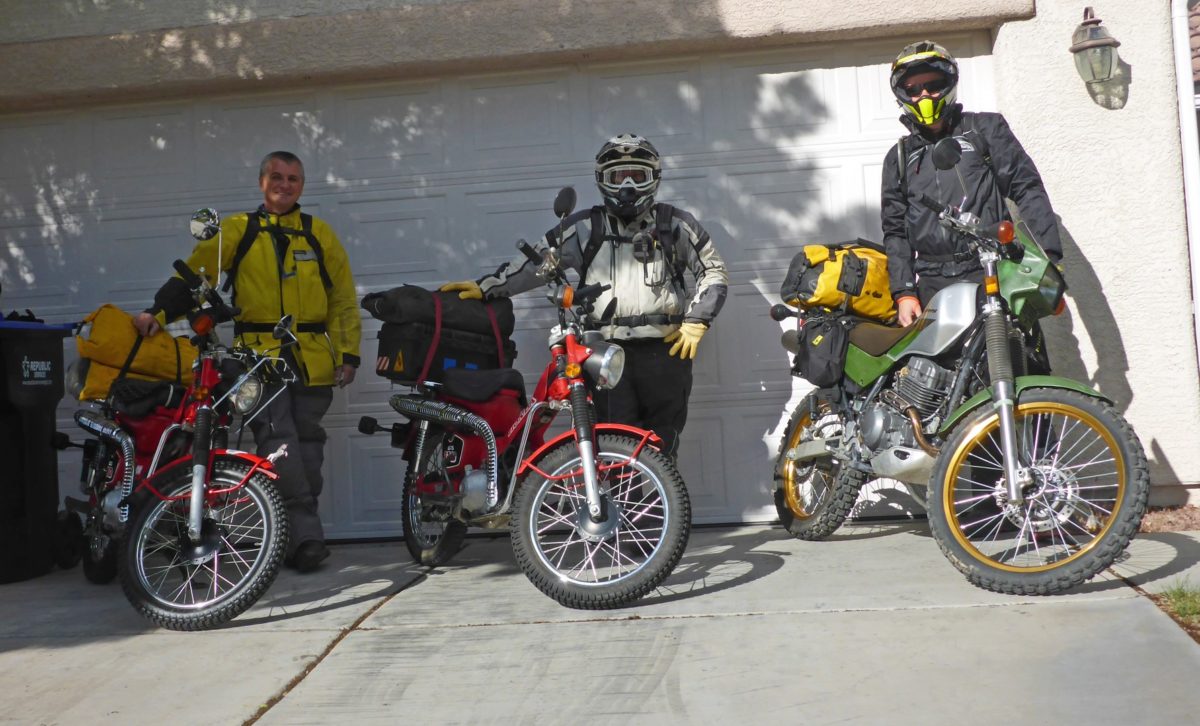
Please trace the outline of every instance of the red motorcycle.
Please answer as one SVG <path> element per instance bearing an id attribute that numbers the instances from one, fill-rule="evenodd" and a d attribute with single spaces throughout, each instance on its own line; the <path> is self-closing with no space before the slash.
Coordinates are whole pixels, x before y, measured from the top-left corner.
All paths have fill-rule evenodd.
<path id="1" fill-rule="evenodd" d="M 607 286 L 590 285 L 576 289 L 568 285 L 555 249 L 537 252 L 523 240 L 517 245 L 539 268 L 539 277 L 547 283 L 560 320 L 548 339 L 551 357 L 528 402 L 521 373 L 511 368 L 488 370 L 448 369 L 442 383 L 420 382 L 413 393 L 392 396 L 389 405 L 412 421 L 391 426 L 392 445 L 404 449 L 408 467 L 403 486 L 402 512 L 406 545 L 416 561 L 431 567 L 448 561 L 459 549 L 470 525 L 493 529 L 508 525 L 512 547 L 521 569 L 538 589 L 564 606 L 589 609 L 615 608 L 634 602 L 658 586 L 673 571 L 687 544 L 691 522 L 690 503 L 684 482 L 671 459 L 661 452 L 661 439 L 649 431 L 621 424 L 597 423 L 588 383 L 603 390 L 617 385 L 623 371 L 624 351 L 585 326 L 595 299 Z M 570 410 L 572 428 L 546 442 L 545 433 L 559 411 Z M 562 221 L 575 205 L 574 189 L 566 188 L 556 198 L 554 212 Z M 371 417 L 363 417 L 358 429 L 367 435 L 385 430 Z"/>
<path id="2" fill-rule="evenodd" d="M 82 487 L 89 500 L 67 499 L 68 508 L 85 516 L 85 575 L 94 582 L 110 581 L 119 572 L 125 595 L 138 612 L 166 629 L 203 630 L 225 623 L 250 607 L 273 584 L 288 542 L 288 517 L 274 485 L 273 461 L 287 454 L 283 447 L 266 458 L 227 447 L 234 414 L 243 415 L 243 424 L 265 405 L 264 394 L 275 388 L 275 396 L 294 376 L 284 361 L 242 348 L 225 348 L 215 336 L 216 325 L 233 319 L 237 312 L 180 260 L 174 264 L 201 306 L 188 317 L 198 352 L 192 383 L 184 389 L 171 383 L 132 381 L 106 400 L 78 410 L 74 417 L 80 427 L 97 437 L 84 443 Z M 275 338 L 294 342 L 288 317 L 276 327 Z"/>

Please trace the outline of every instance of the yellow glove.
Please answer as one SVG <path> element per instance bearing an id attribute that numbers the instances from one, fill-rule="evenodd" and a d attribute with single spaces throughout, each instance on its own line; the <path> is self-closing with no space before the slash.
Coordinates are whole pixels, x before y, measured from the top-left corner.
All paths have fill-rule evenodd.
<path id="1" fill-rule="evenodd" d="M 469 281 L 454 282 L 446 283 L 438 289 L 442 292 L 459 291 L 459 295 L 460 299 L 467 300 L 473 299 L 482 300 L 483 296 L 482 290 L 476 282 L 467 280 Z"/>
<path id="2" fill-rule="evenodd" d="M 679 329 L 664 337 L 664 343 L 670 343 L 674 341 L 674 345 L 668 351 L 668 355 L 677 355 L 681 359 L 693 359 L 696 354 L 699 342 L 706 332 L 708 328 L 705 324 L 696 322 L 683 322 Z"/>

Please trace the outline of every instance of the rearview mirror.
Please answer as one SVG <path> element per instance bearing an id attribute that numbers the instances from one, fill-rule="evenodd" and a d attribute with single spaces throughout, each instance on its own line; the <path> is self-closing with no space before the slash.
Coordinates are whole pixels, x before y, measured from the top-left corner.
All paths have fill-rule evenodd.
<path id="1" fill-rule="evenodd" d="M 555 215 L 560 218 L 564 217 L 571 213 L 575 207 L 577 199 L 575 190 L 570 186 L 560 189 L 554 201 L 553 210 Z"/>
<path id="2" fill-rule="evenodd" d="M 290 313 L 283 316 L 273 329 L 272 333 L 272 337 L 277 340 L 285 341 L 285 343 L 295 342 L 297 340 L 292 330 L 293 317 Z"/>
<path id="3" fill-rule="evenodd" d="M 216 236 L 220 228 L 220 217 L 216 210 L 209 208 L 201 208 L 192 214 L 189 225 L 191 236 L 200 241 L 207 240 Z"/>
<path id="4" fill-rule="evenodd" d="M 935 167 L 940 170 L 948 170 L 953 168 L 960 162 L 962 155 L 962 150 L 957 139 L 949 137 L 939 141 L 934 145 L 932 153 L 932 160 Z"/>

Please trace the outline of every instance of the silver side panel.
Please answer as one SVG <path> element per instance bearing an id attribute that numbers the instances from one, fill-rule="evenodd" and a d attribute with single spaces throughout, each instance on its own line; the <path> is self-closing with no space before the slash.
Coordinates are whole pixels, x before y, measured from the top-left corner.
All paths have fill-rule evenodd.
<path id="1" fill-rule="evenodd" d="M 938 292 L 929 303 L 922 315 L 922 319 L 931 321 L 928 326 L 919 333 L 910 346 L 903 351 L 903 355 L 913 355 L 934 356 L 944 351 L 968 329 L 977 317 L 976 299 L 977 283 L 964 282 L 953 284 Z"/>

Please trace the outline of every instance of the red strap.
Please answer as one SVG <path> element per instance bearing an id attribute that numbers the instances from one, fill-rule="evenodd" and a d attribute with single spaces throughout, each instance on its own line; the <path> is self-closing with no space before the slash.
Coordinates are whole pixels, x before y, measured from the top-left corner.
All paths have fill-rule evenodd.
<path id="1" fill-rule="evenodd" d="M 440 343 L 440 335 L 442 323 L 442 304 L 438 293 L 434 292 L 432 296 L 434 307 L 434 331 L 428 352 L 421 372 L 417 381 L 418 384 L 424 383 L 435 358 L 436 352 Z"/>
<path id="2" fill-rule="evenodd" d="M 507 368 L 504 352 L 503 344 L 497 317 L 492 305 L 489 303 L 484 303 L 485 308 L 497 343 L 499 368 Z"/>

